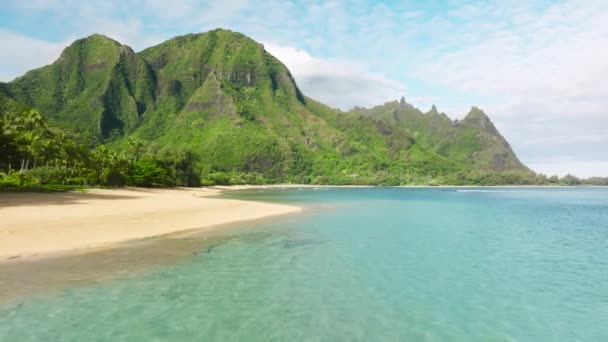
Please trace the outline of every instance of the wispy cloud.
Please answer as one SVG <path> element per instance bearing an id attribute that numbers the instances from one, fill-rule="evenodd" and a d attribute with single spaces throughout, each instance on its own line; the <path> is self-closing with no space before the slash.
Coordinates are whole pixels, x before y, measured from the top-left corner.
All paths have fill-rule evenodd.
<path id="1" fill-rule="evenodd" d="M 3 49 L 0 55 L 0 80 L 10 80 L 22 74 L 24 71 L 42 66 L 51 62 L 59 56 L 66 43 L 51 43 L 13 32 L 7 31 L 0 29 L 0 40 L 5 46 L 10 48 Z"/>
<path id="2" fill-rule="evenodd" d="M 349 109 L 355 105 L 371 106 L 395 99 L 405 93 L 405 89 L 402 83 L 392 80 L 381 74 L 368 71 L 365 67 L 349 61 L 320 59 L 312 56 L 306 52 L 292 47 L 278 45 L 266 42 L 265 49 L 284 62 L 292 72 L 303 92 L 309 96 L 345 110 Z"/>

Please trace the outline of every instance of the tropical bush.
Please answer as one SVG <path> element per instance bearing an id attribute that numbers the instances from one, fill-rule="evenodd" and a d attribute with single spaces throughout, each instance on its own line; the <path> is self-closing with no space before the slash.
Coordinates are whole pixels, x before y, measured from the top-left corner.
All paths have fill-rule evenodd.
<path id="1" fill-rule="evenodd" d="M 171 180 L 167 171 L 158 161 L 150 159 L 144 159 L 134 163 L 129 173 L 129 184 L 147 187 L 161 187 L 174 185 Z"/>

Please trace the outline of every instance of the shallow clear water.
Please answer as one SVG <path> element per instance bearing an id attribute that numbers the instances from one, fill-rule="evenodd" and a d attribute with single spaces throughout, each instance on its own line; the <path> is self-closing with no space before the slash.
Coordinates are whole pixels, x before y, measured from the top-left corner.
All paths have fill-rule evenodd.
<path id="1" fill-rule="evenodd" d="M 46 295 L 31 297 L 10 308 L 0 309 L 0 341 L 107 341 L 198 340 L 294 341 L 299 340 L 352 341 L 356 340 L 495 341 L 608 341 L 608 189 L 586 188 L 550 189 L 476 189 L 472 190 L 373 188 L 357 189 L 254 191 L 239 193 L 237 197 L 291 203 L 311 208 L 306 213 L 243 225 L 251 227 L 217 245 L 129 278 L 101 282 Z"/>

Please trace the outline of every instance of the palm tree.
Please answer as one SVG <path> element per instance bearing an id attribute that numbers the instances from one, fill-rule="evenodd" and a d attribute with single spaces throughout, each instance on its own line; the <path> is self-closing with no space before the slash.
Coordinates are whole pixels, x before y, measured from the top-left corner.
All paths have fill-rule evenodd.
<path id="1" fill-rule="evenodd" d="M 130 145 L 132 156 L 133 154 L 133 159 L 136 163 L 140 158 L 142 152 L 145 145 L 143 140 L 137 138 L 129 137 L 127 140 L 129 147 Z"/>
<path id="2" fill-rule="evenodd" d="M 10 173 L 12 166 L 12 161 L 14 157 L 18 157 L 19 152 L 17 144 L 16 139 L 18 128 L 13 119 L 12 116 L 5 112 L 5 116 L 0 117 L 0 163 L 7 165 L 8 171 Z"/>

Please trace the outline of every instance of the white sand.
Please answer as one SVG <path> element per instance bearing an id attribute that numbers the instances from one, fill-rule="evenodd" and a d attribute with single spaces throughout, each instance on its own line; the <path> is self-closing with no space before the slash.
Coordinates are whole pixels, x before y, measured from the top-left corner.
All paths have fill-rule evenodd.
<path id="1" fill-rule="evenodd" d="M 257 219 L 269 216 L 298 212 L 301 208 L 290 206 L 249 201 L 213 198 L 221 189 L 186 189 L 164 190 L 136 189 L 121 189 L 119 190 L 92 190 L 82 193 L 76 192 L 43 194 L 27 193 L 0 193 L 0 261 L 12 258 L 65 252 L 87 248 L 98 247 L 130 240 L 162 235 L 190 229 L 210 229 L 222 224 Z"/>

